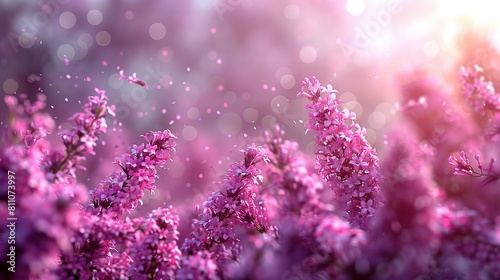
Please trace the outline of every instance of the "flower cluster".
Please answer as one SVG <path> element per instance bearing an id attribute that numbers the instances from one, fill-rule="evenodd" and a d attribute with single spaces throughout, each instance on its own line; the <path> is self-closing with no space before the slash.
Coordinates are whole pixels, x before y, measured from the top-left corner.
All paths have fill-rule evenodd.
<path id="1" fill-rule="evenodd" d="M 199 263 L 199 258 L 189 258 L 189 256 L 205 251 L 211 253 L 199 255 L 210 257 L 217 263 L 219 269 L 218 274 L 222 275 L 223 265 L 228 261 L 237 260 L 241 250 L 240 241 L 236 234 L 237 227 L 242 226 L 262 234 L 270 234 L 270 226 L 267 221 L 266 207 L 255 202 L 257 186 L 263 179 L 258 164 L 267 161 L 266 156 L 259 147 L 249 146 L 243 152 L 244 158 L 241 162 L 237 162 L 232 165 L 220 189 L 212 193 L 204 204 L 198 219 L 194 220 L 192 226 L 193 230 L 186 239 L 182 247 L 183 255 L 183 263 L 187 262 L 186 258 Z M 194 272 L 188 269 L 183 269 L 179 272 L 184 274 L 181 278 L 189 274 L 197 275 L 201 272 Z M 190 263 L 186 265 L 194 269 L 199 269 Z"/>
<path id="2" fill-rule="evenodd" d="M 369 220 L 375 213 L 381 204 L 379 196 L 379 185 L 381 178 L 378 168 L 378 159 L 373 148 L 368 144 L 365 138 L 366 131 L 355 122 L 356 114 L 340 107 L 341 103 L 336 97 L 336 91 L 329 84 L 326 88 L 320 84 L 319 80 L 314 77 L 310 79 L 305 79 L 302 84 L 302 89 L 298 94 L 307 98 L 313 102 L 306 107 L 310 109 L 309 114 L 308 128 L 316 133 L 316 141 L 315 152 L 317 156 L 317 164 L 322 177 L 327 180 L 338 196 L 344 203 L 343 207 L 350 222 L 355 226 L 366 227 Z M 323 92 L 326 96 L 322 97 Z"/>
<path id="3" fill-rule="evenodd" d="M 443 236 L 443 243 L 449 245 L 448 251 L 444 252 L 450 256 L 450 260 L 456 266 L 462 265 L 463 273 L 475 273 L 467 270 L 472 270 L 475 268 L 482 268 L 481 277 L 488 277 L 488 274 L 496 279 L 500 276 L 500 241 L 496 235 L 494 230 L 494 226 L 486 219 L 473 210 L 456 210 L 454 208 L 442 210 L 440 214 L 442 220 Z M 462 259 L 451 257 L 459 255 Z"/>
<path id="4" fill-rule="evenodd" d="M 496 112 L 500 111 L 500 95 L 495 92 L 492 82 L 485 80 L 484 71 L 480 66 L 474 64 L 474 67 L 461 67 L 460 72 L 460 88 L 463 94 L 467 99 L 467 101 L 472 109 L 477 113 L 481 115 L 487 114 L 491 112 Z"/>
<path id="5" fill-rule="evenodd" d="M 137 242 L 134 243 L 130 251 L 130 255 L 133 260 L 129 275 L 134 279 L 172 279 L 177 268 L 181 253 L 177 245 L 179 232 L 177 230 L 179 218 L 174 212 L 172 207 L 168 208 L 159 208 L 151 212 L 145 219 L 141 220 L 139 228 L 140 236 Z"/>
<path id="6" fill-rule="evenodd" d="M 0 231 L 0 235 L 5 242 L 0 245 L 2 268 L 2 272 L 7 272 L 6 257 L 12 245 L 16 245 L 16 276 L 20 278 L 28 278 L 30 274 L 37 275 L 49 275 L 51 270 L 57 269 L 57 260 L 61 252 L 68 252 L 71 247 L 72 232 L 77 228 L 80 220 L 78 207 L 74 204 L 83 202 L 85 198 L 85 189 L 82 184 L 62 182 L 53 184 L 49 175 L 40 165 L 46 151 L 50 149 L 50 144 L 45 137 L 53 128 L 54 122 L 49 116 L 41 111 L 45 106 L 45 97 L 39 94 L 35 102 L 31 103 L 26 95 L 14 96 L 6 96 L 5 100 L 9 110 L 9 120 L 2 128 L 2 146 L 0 148 L 0 217 L 4 222 L 9 218 L 15 218 L 15 230 L 18 234 L 8 243 L 7 238 L 13 235 L 5 225 Z M 16 184 L 8 184 L 9 180 Z M 11 180 L 9 175 L 14 176 Z"/>
<path id="7" fill-rule="evenodd" d="M 109 179 L 90 192 L 91 198 L 88 208 L 88 210 L 96 215 L 110 214 L 118 218 L 122 216 L 125 212 L 129 212 L 136 208 L 144 194 L 144 190 L 148 190 L 152 191 L 157 187 L 154 185 L 157 174 L 156 167 L 163 165 L 171 158 L 170 154 L 175 150 L 176 143 L 171 141 L 176 137 L 169 130 L 148 133 L 143 136 L 147 141 L 147 144 L 133 145 L 130 154 L 125 154 L 120 158 L 116 159 L 115 162 L 122 170 L 113 172 Z"/>
<path id="8" fill-rule="evenodd" d="M 500 179 L 500 174 L 497 173 L 494 168 L 495 159 L 491 157 L 487 168 L 483 168 L 480 160 L 480 156 L 476 154 L 474 157 L 476 161 L 477 165 L 477 169 L 473 167 L 470 163 L 470 161 L 467 157 L 465 151 L 461 151 L 459 158 L 452 156 L 449 157 L 449 164 L 455 167 L 454 175 L 468 176 L 473 177 L 486 177 L 482 185 L 487 185 L 487 184 Z"/>
<path id="9" fill-rule="evenodd" d="M 108 106 L 105 91 L 94 88 L 97 95 L 88 97 L 88 102 L 83 107 L 83 111 L 75 114 L 70 118 L 74 123 L 73 127 L 60 133 L 65 147 L 65 154 L 54 150 L 46 156 L 44 160 L 43 167 L 50 175 L 52 180 L 73 182 L 76 178 L 75 172 L 77 168 L 77 164 L 79 160 L 84 159 L 86 154 L 95 155 L 94 148 L 97 144 L 98 135 L 106 132 L 107 126 L 105 118 L 108 115 L 114 116 L 114 106 Z"/>
<path id="10" fill-rule="evenodd" d="M 115 159 L 116 170 L 96 186 L 89 187 L 88 197 L 75 172 L 81 160 L 94 153 L 98 138 L 107 131 L 106 116 L 114 114 L 103 90 L 96 90 L 97 95 L 88 99 L 81 112 L 73 115 L 74 127 L 60 133 L 65 151 L 56 151 L 45 137 L 54 129 L 54 121 L 44 112 L 44 97 L 40 94 L 32 104 L 25 95 L 5 97 L 9 113 L 0 137 L 0 219 L 6 220 L 12 216 L 12 191 L 16 196 L 16 278 L 29 279 L 496 279 L 500 277 L 500 213 L 498 206 L 500 176 L 494 165 L 499 152 L 497 138 L 478 133 L 460 139 L 456 128 L 462 125 L 475 132 L 497 124 L 476 122 L 488 114 L 473 112 L 474 116 L 448 118 L 450 113 L 459 115 L 463 112 L 442 93 L 437 99 L 432 97 L 432 91 L 426 92 L 426 106 L 407 108 L 401 112 L 409 119 L 387 136 L 385 150 L 379 159 L 365 138 L 365 131 L 356 122 L 355 114 L 343 108 L 331 85 L 322 86 L 316 78 L 304 80 L 300 95 L 310 99 L 308 128 L 316 135 L 314 155 L 302 153 L 297 142 L 284 139 L 285 131 L 279 126 L 263 135 L 261 142 L 248 145 L 242 152 L 242 159 L 233 163 L 215 190 L 194 213 L 178 211 L 171 206 L 157 208 L 144 215 L 134 212 L 141 205 L 145 192 L 161 188 L 157 169 L 172 159 L 177 145 L 175 135 L 168 130 L 145 133 L 144 143 L 132 145 L 129 152 Z M 494 88 L 480 76 L 480 67 L 462 71 L 462 88 L 474 110 L 491 110 L 487 117 L 496 116 Z M 0 245 L 0 277 L 8 278 L 7 259 L 10 245 L 3 241 Z M 484 166 L 478 154 L 473 164 L 463 150 L 457 157 L 452 151 L 474 148 L 482 155 L 492 155 L 489 164 Z M 432 128 L 412 126 L 426 110 L 432 110 Z M 431 86 L 424 84 L 405 89 L 413 100 Z M 183 232 L 178 212 L 183 217 L 193 214 L 190 231 Z M 11 233 L 4 227 L 0 233 L 5 241 Z M 443 135 L 434 135 L 439 130 L 451 135 L 450 143 Z M 15 188 L 9 183 L 11 173 L 15 174 Z M 451 167 L 442 168 L 447 159 Z M 438 105 L 447 103 L 445 110 Z M 476 185 L 479 176 L 483 181 Z"/>
<path id="11" fill-rule="evenodd" d="M 311 165 L 304 155 L 298 149 L 298 143 L 282 139 L 285 132 L 278 125 L 273 132 L 265 131 L 265 141 L 269 159 L 271 164 L 266 166 L 266 176 L 269 180 L 267 190 L 273 195 L 266 196 L 267 206 L 274 199 L 277 219 L 280 219 L 289 214 L 300 216 L 307 213 L 319 213 L 332 210 L 331 202 L 325 200 L 325 197 L 332 196 L 325 187 L 323 182 L 319 178 L 317 173 L 313 170 Z"/>

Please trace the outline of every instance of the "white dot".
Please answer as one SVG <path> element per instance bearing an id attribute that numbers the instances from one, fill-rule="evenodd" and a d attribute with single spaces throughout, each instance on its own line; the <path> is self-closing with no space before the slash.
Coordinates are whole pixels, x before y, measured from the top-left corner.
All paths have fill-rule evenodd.
<path id="1" fill-rule="evenodd" d="M 20 46 L 27 49 L 27 48 L 31 48 L 34 44 L 35 40 L 33 35 L 32 34 L 27 32 L 22 32 L 24 33 L 21 33 L 18 39 L 18 42 Z"/>
<path id="2" fill-rule="evenodd" d="M 166 34 L 166 29 L 164 25 L 160 23 L 153 23 L 149 28 L 149 34 L 153 40 L 160 40 L 164 38 Z"/>
<path id="3" fill-rule="evenodd" d="M 3 83 L 3 89 L 7 94 L 11 94 L 15 93 L 18 89 L 18 84 L 16 80 L 12 79 L 6 79 Z"/>
<path id="4" fill-rule="evenodd" d="M 65 61 L 65 59 L 71 60 L 74 58 L 75 54 L 75 50 L 71 45 L 67 44 L 63 44 L 58 48 L 57 53 L 58 58 L 62 61 Z"/>
<path id="5" fill-rule="evenodd" d="M 88 12 L 87 17 L 87 21 L 92 25 L 98 25 L 102 22 L 103 18 L 103 17 L 102 13 L 98 10 L 92 10 Z"/>
<path id="6" fill-rule="evenodd" d="M 192 141 L 192 140 L 196 139 L 197 135 L 197 131 L 195 127 L 191 126 L 185 126 L 182 131 L 182 135 L 184 139 L 188 141 Z"/>
<path id="7" fill-rule="evenodd" d="M 429 57 L 434 57 L 438 55 L 440 51 L 440 47 L 438 43 L 434 41 L 429 41 L 425 43 L 423 49 L 425 55 Z"/>
<path id="8" fill-rule="evenodd" d="M 296 81 L 294 77 L 291 75 L 287 75 L 289 74 L 282 76 L 281 80 L 280 78 L 280 83 L 283 88 L 286 89 L 292 89 L 295 85 Z"/>
<path id="9" fill-rule="evenodd" d="M 71 12 L 63 12 L 59 17 L 59 22 L 62 27 L 66 29 L 69 29 L 75 26 L 76 22 L 76 15 Z"/>
<path id="10" fill-rule="evenodd" d="M 365 9 L 365 1 L 363 0 L 348 0 L 346 4 L 346 8 L 348 13 L 355 16 L 359 15 L 363 13 Z"/>
<path id="11" fill-rule="evenodd" d="M 295 19 L 299 16 L 300 12 L 299 8 L 295 5 L 291 4 L 287 6 L 284 11 L 285 16 L 289 19 Z"/>
<path id="12" fill-rule="evenodd" d="M 317 56 L 317 53 L 315 48 L 311 46 L 304 46 L 300 51 L 300 59 L 305 63 L 311 63 L 315 61 Z"/>
<path id="13" fill-rule="evenodd" d="M 110 34 L 106 31 L 101 31 L 97 33 L 96 37 L 96 41 L 99 46 L 106 46 L 110 43 L 111 39 L 111 38 Z"/>

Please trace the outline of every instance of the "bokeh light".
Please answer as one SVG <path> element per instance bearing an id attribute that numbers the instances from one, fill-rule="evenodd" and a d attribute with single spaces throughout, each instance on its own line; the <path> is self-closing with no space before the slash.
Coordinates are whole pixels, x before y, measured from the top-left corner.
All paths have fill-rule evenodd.
<path id="1" fill-rule="evenodd" d="M 413 118 L 416 128 L 429 128 L 418 137 L 433 136 L 433 141 L 422 141 L 427 146 L 437 145 L 446 138 L 446 125 L 454 119 L 456 112 L 470 112 L 465 103 L 454 111 L 444 107 L 458 99 L 460 66 L 480 65 L 484 68 L 485 78 L 496 88 L 500 88 L 500 1 L 439 0 L 407 1 L 403 0 L 285 1 L 220 0 L 146 1 L 129 0 L 112 2 L 86 0 L 78 1 L 46 0 L 42 1 L 0 1 L 0 81 L 2 98 L 25 93 L 32 102 L 41 93 L 45 94 L 47 105 L 43 110 L 55 118 L 54 130 L 46 135 L 60 149 L 58 133 L 69 126 L 68 120 L 98 88 L 107 91 L 109 101 L 116 109 L 116 117 L 108 123 L 113 135 L 102 139 L 96 148 L 98 152 L 85 163 L 86 170 L 78 170 L 89 186 L 98 185 L 113 167 L 110 159 L 128 150 L 138 140 L 138 136 L 153 130 L 171 129 L 179 141 L 174 160 L 157 173 L 168 182 L 159 187 L 160 198 L 149 195 L 148 208 L 169 204 L 181 207 L 181 214 L 191 219 L 194 210 L 180 205 L 201 203 L 214 188 L 229 164 L 240 156 L 239 150 L 252 143 L 261 143 L 264 133 L 279 124 L 286 133 L 284 139 L 296 141 L 301 150 L 313 157 L 315 133 L 306 130 L 309 116 L 305 106 L 307 101 L 297 96 L 306 77 L 316 77 L 335 90 L 342 108 L 355 113 L 357 122 L 366 130 L 366 139 L 383 159 L 391 146 L 390 132 L 408 118 Z M 434 114 L 421 113 L 431 108 L 448 116 L 441 122 L 433 123 Z M 0 104 L 1 124 L 7 124 L 8 116 L 6 104 Z M 452 148 L 459 151 L 460 141 L 455 141 Z M 436 99 L 426 95 L 430 92 L 438 92 Z M 462 190 L 458 188 L 451 194 L 459 196 Z M 430 149 L 429 154 L 442 152 Z M 182 221 L 184 229 L 191 226 Z"/>

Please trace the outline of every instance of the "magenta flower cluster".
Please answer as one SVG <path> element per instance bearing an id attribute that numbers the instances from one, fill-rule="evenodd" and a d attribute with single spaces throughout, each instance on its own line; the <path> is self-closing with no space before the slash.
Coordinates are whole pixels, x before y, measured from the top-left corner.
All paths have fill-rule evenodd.
<path id="1" fill-rule="evenodd" d="M 330 84 L 325 88 L 314 76 L 312 79 L 305 79 L 302 84 L 303 88 L 298 95 L 306 97 L 313 102 L 307 106 L 310 110 L 308 128 L 315 132 L 317 140 L 315 150 L 317 157 L 317 164 L 319 172 L 334 190 L 343 203 L 342 207 L 346 212 L 346 217 L 353 225 L 365 228 L 370 219 L 381 205 L 379 194 L 380 190 L 379 185 L 381 178 L 378 167 L 378 159 L 375 155 L 375 151 L 367 142 L 365 137 L 366 131 L 355 122 L 356 114 L 340 107 L 340 102 L 336 97 L 336 92 Z"/>
<path id="2" fill-rule="evenodd" d="M 44 112 L 45 97 L 41 94 L 32 103 L 27 95 L 7 96 L 5 100 L 9 111 L 0 136 L 0 218 L 6 221 L 9 216 L 9 174 L 16 173 L 16 278 L 23 279 L 496 279 L 500 277 L 500 212 L 497 206 L 500 195 L 499 174 L 495 167 L 495 157 L 499 155 L 498 134 L 499 101 L 492 84 L 484 78 L 482 68 L 462 68 L 460 75 L 461 100 L 455 102 L 449 97 L 436 93 L 443 102 L 434 102 L 427 80 L 417 81 L 422 87 L 413 87 L 412 98 L 428 100 L 425 107 L 406 107 L 401 113 L 405 119 L 388 135 L 385 150 L 379 157 L 366 139 L 366 132 L 356 121 L 356 114 L 346 109 L 331 85 L 324 86 L 314 77 L 303 81 L 299 96 L 308 98 L 309 117 L 307 127 L 315 136 L 314 155 L 301 152 L 297 142 L 285 138 L 285 130 L 280 126 L 262 133 L 262 139 L 247 145 L 201 205 L 192 205 L 176 210 L 172 205 L 151 209 L 142 200 L 147 191 L 172 188 L 166 179 L 159 181 L 157 168 L 168 165 L 178 144 L 175 135 L 168 130 L 145 133 L 143 143 L 132 145 L 129 152 L 117 157 L 113 162 L 116 169 L 97 186 L 86 187 L 76 171 L 84 167 L 82 160 L 96 153 L 98 138 L 107 133 L 107 118 L 114 116 L 114 107 L 108 106 L 105 92 L 97 89 L 80 112 L 72 116 L 73 127 L 60 132 L 62 150 L 53 147 L 47 136 L 55 130 L 55 121 Z M 455 120 L 472 132 L 463 142 L 443 142 L 443 132 L 454 139 L 458 138 Z M 178 211 L 188 211 L 195 208 L 188 232 L 181 232 Z M 12 277 L 6 268 L 9 245 L 1 241 L 1 277 Z M 427 116 L 415 116 L 424 110 L 440 128 L 421 127 L 417 124 Z M 7 240 L 9 229 L 5 226 L 0 231 L 1 240 Z M 151 211 L 144 215 L 137 211 L 141 207 Z M 477 154 L 472 161 L 467 154 Z M 481 158 L 491 158 L 486 165 Z M 458 115 L 450 119 L 449 112 Z"/>

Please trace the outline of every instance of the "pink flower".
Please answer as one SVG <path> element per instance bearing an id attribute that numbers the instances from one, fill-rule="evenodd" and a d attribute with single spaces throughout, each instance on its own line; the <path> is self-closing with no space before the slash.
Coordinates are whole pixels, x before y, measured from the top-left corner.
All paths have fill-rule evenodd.
<path id="1" fill-rule="evenodd" d="M 267 221 L 266 209 L 261 205 L 257 204 L 255 200 L 256 195 L 255 191 L 258 184 L 262 182 L 261 170 L 256 167 L 261 162 L 267 162 L 267 158 L 261 149 L 254 146 L 248 146 L 243 152 L 244 156 L 242 161 L 233 164 L 228 172 L 220 190 L 212 193 L 204 204 L 202 211 L 192 225 L 192 231 L 185 240 L 182 247 L 183 255 L 183 264 L 188 264 L 193 255 L 203 252 L 210 252 L 209 256 L 218 263 L 218 273 L 223 273 L 225 264 L 229 261 L 237 259 L 241 250 L 240 241 L 235 235 L 235 226 L 242 226 L 256 231 L 262 234 L 268 234 L 270 227 Z M 188 268 L 181 268 L 182 273 L 191 273 Z"/>
<path id="2" fill-rule="evenodd" d="M 135 209 L 144 194 L 144 190 L 153 190 L 157 187 L 154 185 L 157 172 L 155 167 L 163 165 L 170 159 L 170 153 L 175 151 L 175 137 L 169 130 L 154 132 L 148 133 L 143 136 L 149 143 L 138 145 L 134 145 L 131 150 L 130 154 L 125 154 L 120 158 L 116 159 L 115 163 L 120 166 L 122 170 L 113 172 L 109 179 L 105 181 L 98 187 L 91 191 L 91 199 L 89 203 L 88 210 L 97 215 L 101 215 L 107 213 L 119 218 L 125 213 Z"/>
<path id="3" fill-rule="evenodd" d="M 368 144 L 365 135 L 366 131 L 355 122 L 355 114 L 346 109 L 342 109 L 340 101 L 336 99 L 335 92 L 331 86 L 323 87 L 315 77 L 310 80 L 306 78 L 302 83 L 303 87 L 299 94 L 310 99 L 313 103 L 306 105 L 310 110 L 309 114 L 308 129 L 315 131 L 316 135 L 315 152 L 317 156 L 317 166 L 319 173 L 330 185 L 342 201 L 344 210 L 352 224 L 364 228 L 381 204 L 379 196 L 379 184 L 382 180 L 379 173 L 378 160 L 375 154 L 375 150 Z M 326 96 L 320 97 L 323 92 Z M 367 208 L 367 203 L 371 204 Z"/>

